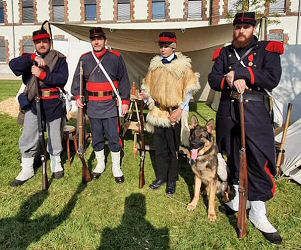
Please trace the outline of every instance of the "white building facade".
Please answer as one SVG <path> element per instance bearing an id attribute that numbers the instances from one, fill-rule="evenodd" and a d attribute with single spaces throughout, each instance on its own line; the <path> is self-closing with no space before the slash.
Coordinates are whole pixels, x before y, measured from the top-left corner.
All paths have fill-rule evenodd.
<path id="1" fill-rule="evenodd" d="M 142 29 L 167 29 L 176 28 L 183 29 L 191 27 L 198 27 L 226 23 L 230 21 L 229 14 L 234 14 L 236 0 L 122 0 L 0 0 L 0 78 L 4 79 L 11 78 L 12 74 L 8 67 L 9 60 L 25 52 L 32 53 L 34 47 L 31 39 L 33 31 L 39 29 L 44 20 L 49 20 L 52 22 L 60 22 L 68 24 L 73 24 L 93 26 L 100 26 L 113 28 Z M 274 3 L 260 6 L 250 4 L 250 10 L 255 10 L 263 13 L 265 8 L 269 8 L 270 18 L 276 21 L 276 23 L 270 24 L 268 28 L 269 37 L 272 39 L 282 40 L 288 44 L 300 43 L 301 37 L 298 27 L 299 0 L 277 0 Z M 77 41 L 77 39 L 69 34 L 53 26 L 52 25 L 53 40 Z M 299 34 L 297 39 L 296 34 Z"/>

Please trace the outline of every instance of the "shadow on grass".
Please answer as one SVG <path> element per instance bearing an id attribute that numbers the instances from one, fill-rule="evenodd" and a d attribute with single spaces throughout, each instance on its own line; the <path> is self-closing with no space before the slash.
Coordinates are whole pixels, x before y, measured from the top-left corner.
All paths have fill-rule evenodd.
<path id="1" fill-rule="evenodd" d="M 145 195 L 138 193 L 133 193 L 125 199 L 125 205 L 124 214 L 122 218 L 121 224 L 116 228 L 105 228 L 102 232 L 101 239 L 101 243 L 99 249 L 170 249 L 169 244 L 170 241 L 169 236 L 169 229 L 166 227 L 157 229 L 148 222 L 145 218 L 146 212 L 146 208 Z"/>
<path id="2" fill-rule="evenodd" d="M 31 219 L 31 217 L 39 208 L 48 197 L 48 192 L 40 191 L 32 195 L 26 200 L 23 202 L 17 215 L 13 217 L 4 218 L 0 220 L 0 243 L 1 249 L 13 249 L 27 249 L 31 243 L 36 242 L 40 240 L 42 236 L 50 232 L 56 228 L 64 222 L 68 218 L 75 206 L 78 198 L 79 194 L 85 189 L 86 185 L 80 184 L 77 189 L 63 209 L 59 214 L 54 216 L 47 214 L 41 216 L 36 219 Z"/>

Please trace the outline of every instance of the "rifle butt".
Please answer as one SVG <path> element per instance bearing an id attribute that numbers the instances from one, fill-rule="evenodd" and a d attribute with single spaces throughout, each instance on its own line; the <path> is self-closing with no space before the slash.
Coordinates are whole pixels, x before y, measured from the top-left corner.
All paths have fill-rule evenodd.
<path id="1" fill-rule="evenodd" d="M 141 168 L 139 172 L 139 188 L 142 189 L 144 187 L 145 183 L 144 168 Z"/>

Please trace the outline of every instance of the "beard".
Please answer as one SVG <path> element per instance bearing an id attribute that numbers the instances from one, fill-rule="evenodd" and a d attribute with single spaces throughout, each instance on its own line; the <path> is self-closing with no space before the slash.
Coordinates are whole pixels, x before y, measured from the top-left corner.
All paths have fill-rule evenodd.
<path id="1" fill-rule="evenodd" d="M 233 34 L 233 39 L 232 43 L 234 48 L 244 48 L 248 46 L 251 42 L 253 38 L 253 35 L 252 35 L 248 37 L 242 34 L 240 34 L 240 35 L 236 37 Z M 245 38 L 243 40 L 239 40 L 240 37 L 241 39 L 241 37 Z"/>

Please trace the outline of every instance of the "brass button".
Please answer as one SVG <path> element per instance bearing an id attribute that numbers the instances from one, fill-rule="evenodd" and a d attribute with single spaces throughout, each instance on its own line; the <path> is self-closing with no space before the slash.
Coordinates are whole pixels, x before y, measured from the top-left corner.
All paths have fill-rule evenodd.
<path id="1" fill-rule="evenodd" d="M 227 68 L 232 69 L 232 67 L 230 66 Z"/>

